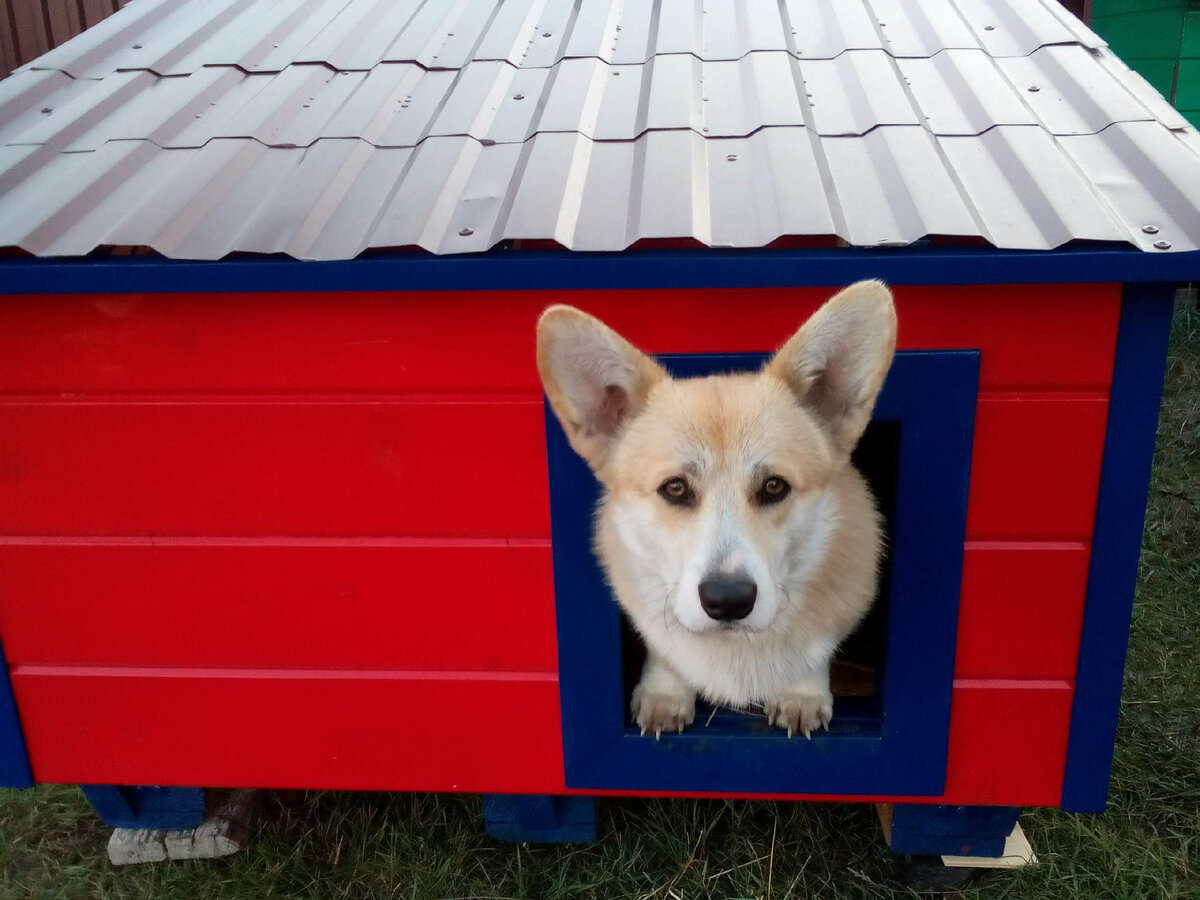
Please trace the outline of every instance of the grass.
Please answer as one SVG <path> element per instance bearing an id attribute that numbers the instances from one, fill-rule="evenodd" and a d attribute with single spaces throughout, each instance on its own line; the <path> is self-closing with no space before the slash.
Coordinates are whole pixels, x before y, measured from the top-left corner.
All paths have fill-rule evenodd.
<path id="1" fill-rule="evenodd" d="M 0 791 L 0 898 L 115 897 L 278 898 L 880 897 L 909 895 L 898 879 L 900 865 L 883 848 L 871 808 L 863 805 L 708 801 L 607 800 L 600 804 L 600 841 L 586 846 L 544 847 L 497 844 L 484 836 L 477 796 L 276 792 L 267 796 L 261 825 L 249 850 L 227 860 L 112 868 L 104 855 L 108 834 L 75 788 L 43 785 L 32 791 Z M 1179 305 L 1174 325 L 1108 812 L 1098 817 L 1032 809 L 1021 820 L 1043 863 L 1032 870 L 987 874 L 964 892 L 973 898 L 1200 897 L 1200 316 L 1193 302 Z"/>

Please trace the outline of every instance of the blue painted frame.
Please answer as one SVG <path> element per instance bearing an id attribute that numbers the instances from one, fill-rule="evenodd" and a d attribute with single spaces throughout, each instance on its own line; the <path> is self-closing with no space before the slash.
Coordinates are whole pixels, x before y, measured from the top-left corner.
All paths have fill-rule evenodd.
<path id="1" fill-rule="evenodd" d="M 1061 805 L 1064 810 L 1078 812 L 1104 812 L 1107 799 L 1127 647 L 1174 300 L 1173 285 L 1127 285 L 1124 292 L 1121 309 L 1076 678 Z"/>
<path id="2" fill-rule="evenodd" d="M 863 278 L 880 278 L 892 284 L 999 284 L 1089 282 L 1176 282 L 1200 280 L 1200 251 L 1155 254 L 1124 246 L 1101 245 L 1046 251 L 1012 251 L 993 248 L 915 245 L 903 248 L 841 248 L 797 250 L 648 250 L 605 253 L 512 250 L 504 245 L 486 253 L 437 257 L 427 253 L 380 253 L 345 261 L 303 262 L 285 257 L 268 256 L 210 261 L 167 260 L 155 257 L 23 258 L 0 260 L 0 293 L 234 292 L 362 290 L 485 290 L 667 288 L 721 288 L 841 286 Z"/>
<path id="3" fill-rule="evenodd" d="M 872 722 L 835 712 L 832 729 L 809 740 L 788 740 L 781 730 L 747 724 L 747 717 L 729 716 L 706 728 L 700 720 L 685 733 L 654 740 L 640 736 L 625 710 L 619 613 L 591 547 L 591 515 L 600 487 L 584 462 L 573 451 L 547 405 L 547 440 L 566 785 L 571 788 L 761 793 L 939 795 L 944 789 L 968 490 L 980 356 L 977 350 L 899 352 L 876 405 L 876 421 L 900 421 L 900 452 L 882 716 Z M 677 376 L 757 368 L 766 357 L 757 354 L 669 356 L 660 359 Z"/>
<path id="4" fill-rule="evenodd" d="M 32 786 L 34 782 L 6 662 L 1 645 L 0 648 L 0 787 L 21 788 Z"/>

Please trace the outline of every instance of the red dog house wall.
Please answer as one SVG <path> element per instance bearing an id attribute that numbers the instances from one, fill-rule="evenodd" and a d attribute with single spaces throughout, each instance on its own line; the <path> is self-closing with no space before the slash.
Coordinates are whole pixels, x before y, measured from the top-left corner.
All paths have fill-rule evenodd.
<path id="1" fill-rule="evenodd" d="M 348 63 L 320 42 L 334 34 L 380 34 L 345 19 L 282 24 L 229 3 L 226 15 L 151 2 L 131 7 L 7 80 L 0 241 L 38 257 L 0 262 L 0 631 L 12 693 L 0 692 L 5 779 L 117 786 L 246 786 L 461 791 L 562 798 L 610 793 L 896 800 L 911 808 L 1056 806 L 1090 811 L 1104 807 L 1173 286 L 1200 274 L 1195 143 L 1086 31 L 1040 3 L 946 6 L 934 39 L 916 27 L 919 4 L 898 4 L 884 27 L 866 3 L 840 15 L 873 17 L 850 50 L 815 28 L 808 61 L 772 5 L 747 32 L 729 10 L 709 17 L 701 46 L 634 44 L 639 23 L 626 20 L 618 53 L 580 54 L 593 26 L 571 19 L 534 27 L 525 56 L 490 58 L 509 19 L 400 23 L 387 53 L 359 66 L 364 44 L 342 44 Z M 682 371 L 743 367 L 779 344 L 834 289 L 865 276 L 885 278 L 896 292 L 902 350 L 877 417 L 898 429 L 892 572 L 880 690 L 862 715 L 840 698 L 832 733 L 796 742 L 729 715 L 655 743 L 630 733 L 623 712 L 619 620 L 585 551 L 589 484 L 557 450 L 533 364 L 534 320 L 550 301 L 578 304 Z M 564 134 L 550 115 L 578 65 L 659 89 L 680 59 L 703 61 L 710 91 L 777 64 L 845 97 L 841 107 L 796 94 L 799 124 L 769 103 L 694 130 L 654 119 L 627 136 L 620 115 Z M 926 79 L 935 55 L 1003 80 L 1018 105 L 963 133 Z M 545 800 L 512 807 L 488 803 L 497 834 L 561 837 L 587 833 L 587 804 Z M 199 813 L 193 794 L 92 788 L 110 822 L 183 822 Z M 636 248 L 613 254 L 502 247 L 460 256 L 359 251 L 400 245 L 478 252 L 508 238 L 620 250 L 641 237 L 697 239 L 746 249 Z M 502 108 L 540 111 L 446 125 L 484 74 L 519 79 Z M 924 118 L 853 101 L 856 71 L 881 61 Z M 1056 119 L 1082 78 L 1048 64 L 1066 51 L 1121 99 Z M 379 130 L 447 78 L 418 141 Z M 926 233 L 974 236 L 1018 250 L 917 240 Z M 1032 100 L 1017 91 L 1031 66 L 1050 79 Z M 150 247 L 178 259 L 105 253 L 110 245 Z M 438 26 L 439 54 L 408 34 Z M 908 247 L 836 248 L 835 235 L 856 244 L 916 242 Z M 324 261 L 226 255 L 279 250 Z M 823 118 L 838 109 L 861 114 L 856 125 Z M 411 94 L 369 91 L 398 77 Z M 349 115 L 373 96 L 379 118 Z M 629 100 L 606 80 L 602 104 Z M 928 850 L 917 824 L 905 849 Z M 562 141 L 595 155 L 561 156 Z"/>

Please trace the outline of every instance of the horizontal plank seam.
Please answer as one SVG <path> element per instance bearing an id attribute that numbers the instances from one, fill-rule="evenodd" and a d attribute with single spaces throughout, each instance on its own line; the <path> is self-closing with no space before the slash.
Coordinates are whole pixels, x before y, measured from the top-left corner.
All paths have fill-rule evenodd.
<path id="1" fill-rule="evenodd" d="M 1064 679 L 1029 679 L 1007 678 L 955 678 L 952 683 L 955 690 L 1073 690 L 1073 681 Z"/>
<path id="2" fill-rule="evenodd" d="M 489 549 L 496 548 L 519 549 L 548 549 L 551 545 L 550 537 L 430 537 L 408 536 L 279 536 L 101 536 L 16 535 L 0 537 L 0 546 L 87 546 L 188 547 L 370 547 L 405 549 Z"/>
<path id="3" fill-rule="evenodd" d="M 964 546 L 965 551 L 1018 551 L 1022 550 L 1037 551 L 1090 551 L 1090 541 L 1085 539 L 1079 540 L 1048 539 L 1044 540 L 1034 539 L 968 539 Z"/>
<path id="4" fill-rule="evenodd" d="M 110 546 L 123 547 L 260 547 L 265 548 L 288 547 L 371 547 L 405 549 L 550 549 L 551 538 L 526 536 L 510 537 L 485 536 L 465 537 L 382 536 L 287 536 L 194 535 L 158 536 L 134 535 L 0 535 L 0 547 Z M 1090 551 L 1090 541 L 1087 537 L 1076 539 L 1031 539 L 1023 538 L 1001 539 L 967 539 L 963 551 Z"/>
<path id="5" fill-rule="evenodd" d="M 0 405 L 107 406 L 111 405 L 132 406 L 309 406 L 480 405 L 492 406 L 503 405 L 542 405 L 542 393 L 530 391 L 462 392 L 403 392 L 376 393 L 312 392 L 300 394 L 256 393 L 250 394 L 189 392 L 185 393 L 104 393 L 60 392 L 10 394 L 0 393 Z"/>
<path id="6" fill-rule="evenodd" d="M 74 677 L 158 678 L 222 680 L 345 680 L 349 681 L 368 680 L 437 682 L 558 683 L 557 671 L 546 670 L 427 670 L 323 668 L 215 667 L 39 664 L 35 663 L 20 663 L 10 666 L 13 677 Z"/>
<path id="7" fill-rule="evenodd" d="M 57 391 L 9 393 L 0 390 L 0 405 L 98 406 L 102 405 L 159 406 L 209 405 L 220 406 L 274 405 L 278 406 L 385 405 L 525 405 L 542 403 L 542 393 L 533 391 L 458 392 L 450 391 L 427 392 L 398 390 L 391 392 L 366 394 L 337 391 L 311 391 L 303 393 L 232 393 L 216 391 L 208 392 L 103 392 Z M 1108 387 L 1081 387 L 1077 385 L 1014 387 L 990 387 L 985 385 L 980 388 L 979 399 L 989 401 L 1108 401 Z"/>

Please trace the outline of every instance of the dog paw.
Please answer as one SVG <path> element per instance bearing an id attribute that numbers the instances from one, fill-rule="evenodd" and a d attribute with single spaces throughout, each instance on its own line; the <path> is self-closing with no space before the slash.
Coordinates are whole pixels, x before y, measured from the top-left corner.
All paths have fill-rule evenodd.
<path id="1" fill-rule="evenodd" d="M 827 730 L 832 717 L 832 696 L 827 693 L 788 693 L 765 705 L 769 723 L 786 730 L 789 738 L 799 732 L 809 739 L 813 731 L 823 728 Z"/>
<path id="2" fill-rule="evenodd" d="M 685 727 L 693 723 L 695 714 L 695 696 L 690 693 L 668 693 L 646 690 L 640 684 L 634 690 L 631 705 L 632 718 L 639 726 L 643 735 L 653 734 L 657 740 L 663 732 L 672 733 L 682 733 Z"/>

